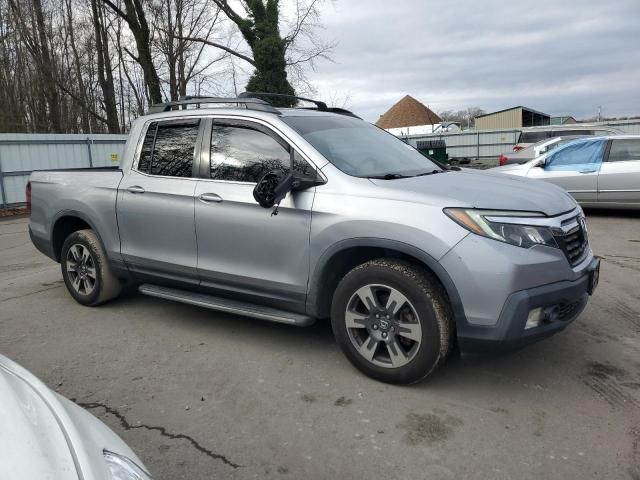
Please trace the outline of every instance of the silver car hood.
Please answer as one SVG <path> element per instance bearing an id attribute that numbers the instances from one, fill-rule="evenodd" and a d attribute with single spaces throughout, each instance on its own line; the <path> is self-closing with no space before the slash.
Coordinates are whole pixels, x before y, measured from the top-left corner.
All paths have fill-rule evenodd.
<path id="1" fill-rule="evenodd" d="M 0 478 L 50 479 L 61 480 L 77 480 L 78 476 L 73 457 L 64 434 L 59 425 L 56 417 L 45 401 L 29 383 L 0 366 L 0 398 L 2 402 L 0 413 Z"/>
<path id="2" fill-rule="evenodd" d="M 126 456 L 144 469 L 144 465 L 125 443 L 105 425 L 86 411 L 65 398 L 56 394 L 26 369 L 0 354 L 0 479 L 107 480 L 111 478 L 103 454 L 104 449 Z"/>
<path id="3" fill-rule="evenodd" d="M 575 209 L 577 204 L 573 198 L 562 189 L 549 183 L 510 175 L 496 175 L 498 168 L 487 171 L 464 169 L 463 170 L 431 175 L 391 180 L 371 180 L 377 185 L 402 192 L 409 197 L 419 193 L 428 203 L 441 205 L 445 207 L 460 207 L 490 209 L 501 209 L 538 212 L 553 216 Z M 513 166 L 522 168 L 527 164 Z"/>

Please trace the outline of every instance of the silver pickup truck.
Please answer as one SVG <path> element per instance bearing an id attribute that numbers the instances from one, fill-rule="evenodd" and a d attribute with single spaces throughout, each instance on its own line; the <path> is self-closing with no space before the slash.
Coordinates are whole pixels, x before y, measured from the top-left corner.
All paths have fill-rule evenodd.
<path id="1" fill-rule="evenodd" d="M 124 283 L 137 285 L 140 293 L 260 319 L 301 326 L 329 317 L 340 348 L 357 368 L 374 378 L 391 383 L 412 383 L 424 378 L 443 362 L 456 343 L 463 353 L 519 347 L 562 330 L 581 313 L 598 281 L 599 264 L 588 243 L 584 214 L 573 198 L 561 189 L 545 182 L 446 167 L 431 160 L 400 140 L 347 112 L 315 101 L 315 108 L 277 108 L 252 94 L 235 99 L 200 98 L 163 104 L 133 123 L 120 168 L 33 172 L 27 189 L 31 204 L 30 234 L 35 247 L 59 263 L 70 294 L 82 305 L 95 306 L 117 297 Z"/>

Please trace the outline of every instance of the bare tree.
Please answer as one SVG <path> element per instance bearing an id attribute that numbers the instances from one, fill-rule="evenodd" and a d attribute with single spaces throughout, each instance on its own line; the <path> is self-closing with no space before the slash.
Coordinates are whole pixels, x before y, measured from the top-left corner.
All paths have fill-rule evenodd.
<path id="1" fill-rule="evenodd" d="M 438 114 L 442 119 L 443 121 L 454 122 L 460 123 L 463 127 L 471 128 L 475 126 L 475 118 L 485 113 L 485 111 L 478 107 L 469 107 L 468 109 L 455 111 L 453 110 L 445 110 L 438 113 Z"/>
<path id="2" fill-rule="evenodd" d="M 295 18 L 287 35 L 282 36 L 280 32 L 281 17 L 280 13 L 279 0 L 244 0 L 240 2 L 241 11 L 237 11 L 228 0 L 213 0 L 229 20 L 233 22 L 251 51 L 251 56 L 227 44 L 191 36 L 180 36 L 181 39 L 201 42 L 224 51 L 255 66 L 255 70 L 248 83 L 247 89 L 252 91 L 291 94 L 296 93 L 288 78 L 287 70 L 292 71 L 299 83 L 308 84 L 304 75 L 303 65 L 308 64 L 314 67 L 314 61 L 320 58 L 327 58 L 336 44 L 321 42 L 315 33 L 319 24 L 319 6 L 322 0 L 296 0 L 295 9 Z M 274 101 L 286 106 L 292 105 L 289 100 Z"/>
<path id="3" fill-rule="evenodd" d="M 187 94 L 187 86 L 195 77 L 205 71 L 214 64 L 228 58 L 229 54 L 226 52 L 211 59 L 205 59 L 204 52 L 205 43 L 187 39 L 196 37 L 208 42 L 213 31 L 218 25 L 220 10 L 211 0 L 162 0 L 151 9 L 153 22 L 157 27 L 155 46 L 164 58 L 164 68 L 168 82 L 170 99 L 175 100 Z"/>
<path id="4" fill-rule="evenodd" d="M 102 5 L 98 6 L 97 0 L 91 0 L 92 17 L 95 34 L 98 79 L 103 93 L 104 109 L 106 113 L 107 125 L 109 133 L 120 133 L 120 128 L 119 124 L 114 82 L 112 71 L 111 61 L 109 53 L 109 43 L 106 31 Z"/>
<path id="5" fill-rule="evenodd" d="M 140 65 L 144 73 L 145 82 L 148 92 L 150 103 L 162 103 L 162 98 L 160 80 L 153 61 L 151 46 L 152 35 L 151 32 L 142 0 L 123 0 L 125 7 L 125 11 L 120 8 L 110 0 L 100 0 L 127 23 L 136 43 L 138 55 L 134 55 L 130 52 L 128 52 Z"/>
<path id="6" fill-rule="evenodd" d="M 320 27 L 318 6 L 322 0 L 288 0 L 282 14 L 277 0 L 85 0 L 0 0 L 0 131 L 65 132 L 125 132 L 133 119 L 143 113 L 148 104 L 160 102 L 165 98 L 175 99 L 188 94 L 225 94 L 242 90 L 241 84 L 249 77 L 249 89 L 293 94 L 294 87 L 306 93 L 314 90 L 305 76 L 317 58 L 325 58 L 332 45 L 320 42 L 317 32 Z"/>

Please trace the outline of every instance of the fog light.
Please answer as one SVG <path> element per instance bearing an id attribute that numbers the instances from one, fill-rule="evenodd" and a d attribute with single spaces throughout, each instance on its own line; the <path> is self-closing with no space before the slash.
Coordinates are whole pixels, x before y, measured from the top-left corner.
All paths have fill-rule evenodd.
<path id="1" fill-rule="evenodd" d="M 526 324 L 525 325 L 525 329 L 529 329 L 534 328 L 539 326 L 543 320 L 545 316 L 544 312 L 542 308 L 538 307 L 531 310 L 529 312 Z"/>

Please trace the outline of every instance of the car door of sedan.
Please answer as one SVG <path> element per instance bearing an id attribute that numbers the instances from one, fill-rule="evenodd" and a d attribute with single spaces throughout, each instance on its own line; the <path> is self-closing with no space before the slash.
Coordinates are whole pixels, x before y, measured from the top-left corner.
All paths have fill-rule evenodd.
<path id="1" fill-rule="evenodd" d="M 547 156 L 544 165 L 531 168 L 528 177 L 544 180 L 562 187 L 566 190 L 579 202 L 585 204 L 596 204 L 598 195 L 598 174 L 601 168 L 606 141 L 602 139 L 585 139 L 571 143 L 554 151 Z"/>
<path id="2" fill-rule="evenodd" d="M 598 179 L 598 203 L 622 207 L 640 207 L 640 138 L 613 138 L 611 142 L 606 160 L 602 165 Z"/>

